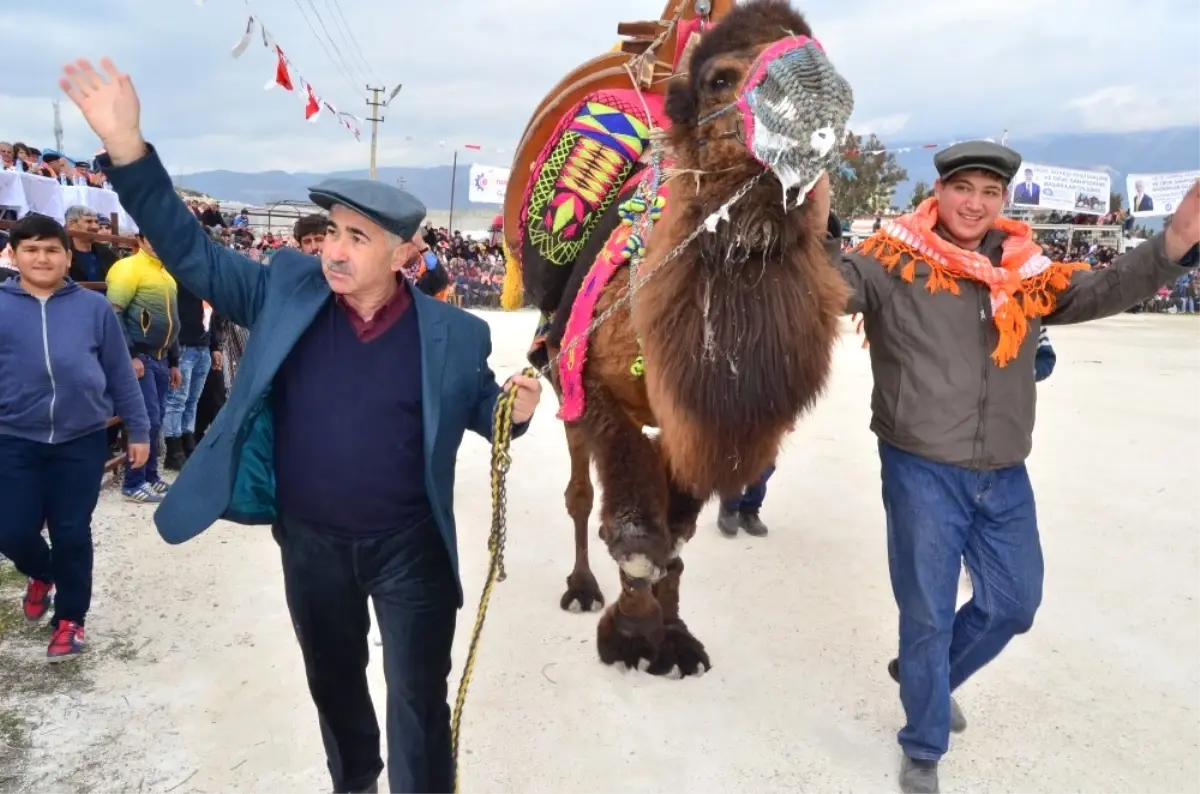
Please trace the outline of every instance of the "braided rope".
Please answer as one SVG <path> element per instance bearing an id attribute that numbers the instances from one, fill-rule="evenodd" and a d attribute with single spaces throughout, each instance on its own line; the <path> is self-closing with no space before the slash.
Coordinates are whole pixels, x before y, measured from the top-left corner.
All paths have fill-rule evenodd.
<path id="1" fill-rule="evenodd" d="M 459 685 L 451 723 L 451 745 L 454 767 L 455 793 L 459 792 L 458 757 L 461 721 L 469 686 L 474 669 L 481 637 L 494 585 L 507 579 L 504 561 L 507 530 L 506 523 L 506 475 L 511 464 L 509 450 L 512 438 L 512 415 L 518 389 L 514 386 L 509 388 L 498 397 L 492 424 L 491 484 L 492 506 L 492 522 L 488 541 L 489 563 L 461 679 Z M 529 377 L 537 377 L 537 372 L 531 366 L 522 372 Z"/>

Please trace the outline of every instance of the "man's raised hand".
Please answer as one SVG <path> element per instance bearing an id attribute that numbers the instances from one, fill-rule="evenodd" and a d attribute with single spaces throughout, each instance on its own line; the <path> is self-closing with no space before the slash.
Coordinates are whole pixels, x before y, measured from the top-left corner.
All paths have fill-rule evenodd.
<path id="1" fill-rule="evenodd" d="M 140 129 L 140 102 L 129 75 L 119 72 L 110 59 L 104 58 L 101 62 L 102 73 L 97 71 L 88 60 L 82 59 L 64 66 L 60 86 L 80 110 L 88 124 L 101 140 L 114 165 L 126 165 L 145 155 L 146 148 Z"/>

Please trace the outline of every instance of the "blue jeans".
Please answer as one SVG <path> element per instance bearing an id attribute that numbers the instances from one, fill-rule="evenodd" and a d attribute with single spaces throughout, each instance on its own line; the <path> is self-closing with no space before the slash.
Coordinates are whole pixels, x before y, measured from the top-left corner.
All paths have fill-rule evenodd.
<path id="1" fill-rule="evenodd" d="M 186 433 L 195 433 L 196 407 L 211 367 L 212 355 L 208 347 L 188 347 L 181 348 L 180 363 L 181 381 L 179 387 L 166 391 L 165 408 L 162 426 L 164 436 L 175 439 Z"/>
<path id="2" fill-rule="evenodd" d="M 745 512 L 756 512 L 761 509 L 766 497 L 766 484 L 777 468 L 772 463 L 760 476 L 756 482 L 747 487 L 741 497 L 735 497 L 723 501 L 722 505 L 726 510 Z"/>
<path id="3" fill-rule="evenodd" d="M 10 559 L 22 575 L 56 585 L 52 625 L 62 618 L 84 624 L 92 596 L 93 552 L 91 520 L 98 498 L 108 454 L 107 430 L 101 430 L 65 443 L 51 444 L 0 435 L 0 493 L 4 496 L 0 512 L 0 554 Z M 43 525 L 47 527 L 51 545 L 41 535 Z"/>
<path id="4" fill-rule="evenodd" d="M 1044 569 L 1032 489 L 1024 463 L 996 471 L 975 471 L 931 461 L 879 442 L 883 502 L 887 519 L 889 569 L 894 596 L 899 610 L 899 652 L 900 694 L 907 720 L 897 739 L 908 757 L 937 761 L 948 750 L 951 693 L 998 655 L 1015 635 L 1029 631 L 1041 601 Z M 972 579 L 973 597 L 955 614 L 957 589 L 964 556 Z"/>
<path id="5" fill-rule="evenodd" d="M 150 423 L 150 456 L 144 467 L 137 469 L 127 466 L 124 474 L 123 489 L 130 490 L 138 488 L 144 484 L 159 482 L 158 463 L 159 446 L 158 437 L 163 421 L 166 403 L 165 399 L 169 389 L 170 369 L 167 359 L 156 359 L 139 353 L 138 358 L 143 362 L 144 373 L 139 382 Z"/>

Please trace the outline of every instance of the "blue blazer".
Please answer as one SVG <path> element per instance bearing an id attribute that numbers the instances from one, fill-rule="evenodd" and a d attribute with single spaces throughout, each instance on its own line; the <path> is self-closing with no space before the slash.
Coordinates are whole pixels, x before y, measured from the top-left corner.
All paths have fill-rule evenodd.
<path id="1" fill-rule="evenodd" d="M 273 378 L 288 353 L 332 294 L 317 259 L 293 249 L 281 249 L 266 267 L 213 242 L 176 193 L 168 174 L 152 146 L 146 156 L 127 166 L 102 165 L 121 202 L 177 281 L 233 322 L 251 331 L 230 396 L 154 515 L 161 537 L 174 544 L 190 540 L 221 518 L 248 525 L 269 525 L 275 520 L 274 431 L 270 395 Z M 457 451 L 467 428 L 491 441 L 492 414 L 501 390 L 487 362 L 491 350 L 490 329 L 482 319 L 412 289 L 421 342 L 425 477 L 427 494 L 457 577 L 458 563 L 453 497 Z M 514 427 L 514 438 L 527 430 L 528 423 Z"/>

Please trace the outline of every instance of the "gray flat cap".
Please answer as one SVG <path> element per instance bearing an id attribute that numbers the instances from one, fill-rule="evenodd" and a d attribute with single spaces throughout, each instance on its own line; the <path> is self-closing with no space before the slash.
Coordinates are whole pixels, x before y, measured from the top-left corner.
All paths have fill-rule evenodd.
<path id="1" fill-rule="evenodd" d="M 1005 146 L 987 141 L 963 141 L 937 153 L 933 159 L 940 178 L 944 180 L 953 174 L 964 170 L 973 169 L 984 170 L 998 175 L 1007 183 L 1012 181 L 1020 167 L 1023 158 L 1019 153 Z"/>
<path id="2" fill-rule="evenodd" d="M 406 240 L 412 239 L 426 215 L 426 207 L 414 196 L 393 186 L 375 180 L 334 178 L 328 179 L 309 189 L 310 201 L 328 211 L 334 204 L 341 204 L 359 213 L 380 226 Z"/>

